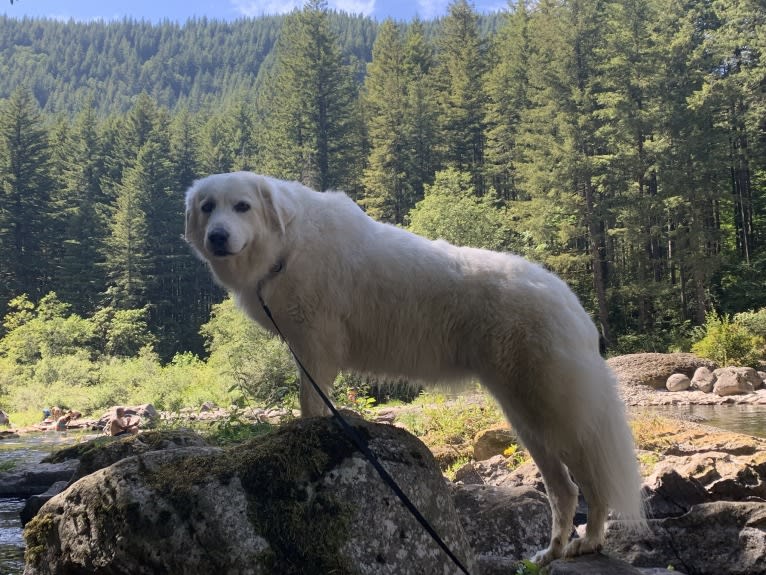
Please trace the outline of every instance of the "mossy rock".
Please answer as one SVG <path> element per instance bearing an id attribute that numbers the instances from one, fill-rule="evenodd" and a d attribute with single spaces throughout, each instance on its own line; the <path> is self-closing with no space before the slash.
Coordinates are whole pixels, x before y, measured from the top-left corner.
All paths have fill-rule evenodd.
<path id="1" fill-rule="evenodd" d="M 129 573 L 204 573 L 309 575 L 394 572 L 403 575 L 455 571 L 449 559 L 404 507 L 333 420 L 320 418 L 295 421 L 268 435 L 231 448 L 193 447 L 139 454 L 83 478 L 44 506 L 39 515 L 50 517 L 54 526 L 47 525 L 44 538 L 34 531 L 26 532 L 27 542 L 34 543 L 35 554 L 27 568 L 27 575 L 68 572 Z M 355 429 L 459 557 L 474 565 L 471 552 L 438 467 L 428 449 L 412 435 L 396 427 L 353 420 Z"/>
<path id="2" fill-rule="evenodd" d="M 42 462 L 53 463 L 58 463 L 68 460 L 75 459 L 79 460 L 80 464 L 71 481 L 73 482 L 100 469 L 107 467 L 125 458 L 151 451 L 196 446 L 207 446 L 205 439 L 197 433 L 187 430 L 173 430 L 157 431 L 153 430 L 134 435 L 115 437 L 103 436 L 83 443 L 61 449 L 46 457 Z"/>

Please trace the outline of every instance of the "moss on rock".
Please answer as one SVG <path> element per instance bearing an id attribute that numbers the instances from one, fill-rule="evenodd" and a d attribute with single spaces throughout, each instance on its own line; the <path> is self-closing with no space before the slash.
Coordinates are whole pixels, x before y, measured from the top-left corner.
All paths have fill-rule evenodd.
<path id="1" fill-rule="evenodd" d="M 334 421 L 324 418 L 297 420 L 272 433 L 227 449 L 215 457 L 191 457 L 169 463 L 150 475 L 148 482 L 171 501 L 180 515 L 194 508 L 194 486 L 208 483 L 212 477 L 227 485 L 235 476 L 241 482 L 248 500 L 248 515 L 256 530 L 266 538 L 272 550 L 274 563 L 282 566 L 294 564 L 296 569 L 285 574 L 344 573 L 346 569 L 339 547 L 347 538 L 351 510 L 348 504 L 316 488 L 316 482 L 356 451 L 350 440 L 327 427 L 336 425 Z M 370 437 L 364 427 L 357 426 L 357 432 L 366 440 Z"/>

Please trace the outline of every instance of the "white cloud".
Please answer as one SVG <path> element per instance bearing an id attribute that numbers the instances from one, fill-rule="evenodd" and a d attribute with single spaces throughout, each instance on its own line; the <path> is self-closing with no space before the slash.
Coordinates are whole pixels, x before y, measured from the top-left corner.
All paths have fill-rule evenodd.
<path id="1" fill-rule="evenodd" d="M 429 19 L 445 15 L 447 11 L 448 0 L 417 0 L 420 12 L 419 16 L 424 19 Z"/>
<path id="2" fill-rule="evenodd" d="M 287 13 L 296 8 L 302 7 L 304 2 L 301 0 L 232 0 L 231 2 L 234 8 L 242 15 L 248 17 L 254 17 Z"/>
<path id="3" fill-rule="evenodd" d="M 304 0 L 230 0 L 233 7 L 242 15 L 248 17 L 256 17 L 264 15 L 284 14 L 290 12 L 296 8 L 301 8 L 305 4 Z M 328 3 L 329 7 L 352 14 L 362 14 L 368 16 L 372 14 L 375 6 L 375 0 L 335 0 Z"/>
<path id="4" fill-rule="evenodd" d="M 336 0 L 330 3 L 331 6 L 336 9 L 351 14 L 361 14 L 365 16 L 370 16 L 375 8 L 375 0 Z"/>

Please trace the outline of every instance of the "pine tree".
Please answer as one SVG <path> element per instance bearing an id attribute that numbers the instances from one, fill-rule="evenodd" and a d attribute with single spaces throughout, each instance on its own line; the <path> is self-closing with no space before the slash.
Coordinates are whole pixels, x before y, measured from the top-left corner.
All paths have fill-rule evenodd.
<path id="1" fill-rule="evenodd" d="M 414 194 L 407 177 L 408 135 L 407 122 L 410 116 L 403 48 L 402 28 L 391 20 L 387 20 L 380 26 L 373 50 L 373 61 L 368 65 L 365 83 L 365 109 L 368 122 L 367 130 L 371 149 L 363 180 L 365 192 L 361 203 L 369 215 L 379 220 L 402 224 L 405 215 L 414 204 Z"/>
<path id="2" fill-rule="evenodd" d="M 312 187 L 322 190 L 344 186 L 349 180 L 351 170 L 359 164 L 356 158 L 359 149 L 357 125 L 353 114 L 355 110 L 356 87 L 351 68 L 343 64 L 337 37 L 330 27 L 326 3 L 321 0 L 310 0 L 301 11 L 292 13 L 286 18 L 276 48 L 274 74 L 264 113 L 267 123 L 264 146 L 266 150 L 264 161 L 267 171 L 279 177 L 298 180 Z"/>
<path id="3" fill-rule="evenodd" d="M 426 40 L 423 22 L 416 19 L 407 26 L 404 48 L 404 60 L 409 117 L 406 123 L 407 131 L 407 148 L 404 153 L 404 159 L 406 163 L 406 170 L 415 202 L 423 199 L 425 185 L 432 182 L 438 165 L 438 110 L 433 70 L 435 66 L 433 48 Z"/>
<path id="4" fill-rule="evenodd" d="M 105 283 L 100 248 L 105 236 L 103 214 L 107 200 L 102 190 L 104 163 L 96 115 L 92 106 L 86 106 L 76 119 L 62 146 L 66 153 L 61 154 L 62 180 L 54 202 L 56 216 L 61 222 L 61 256 L 58 266 L 55 283 L 57 291 L 62 300 L 72 305 L 77 313 L 84 314 L 96 308 L 99 294 L 104 291 Z"/>
<path id="5" fill-rule="evenodd" d="M 106 293 L 108 306 L 119 309 L 131 309 L 143 307 L 146 302 L 151 264 L 149 229 L 146 212 L 149 201 L 149 195 L 144 185 L 147 181 L 147 175 L 141 162 L 135 166 L 127 169 L 123 183 L 117 187 L 115 200 L 110 213 L 110 235 L 106 239 L 104 246 L 104 253 L 109 285 Z"/>
<path id="6" fill-rule="evenodd" d="M 517 199 L 519 191 L 516 182 L 515 166 L 518 154 L 516 143 L 521 121 L 521 113 L 530 106 L 527 99 L 529 44 L 528 25 L 530 16 L 527 5 L 527 0 L 521 0 L 512 6 L 504 25 L 494 39 L 492 47 L 493 65 L 486 75 L 485 82 L 488 99 L 485 118 L 486 130 L 485 169 L 489 182 L 503 199 Z"/>
<path id="7" fill-rule="evenodd" d="M 58 240 L 48 234 L 50 221 L 49 206 L 51 182 L 49 178 L 50 158 L 48 136 L 39 107 L 30 89 L 19 87 L 0 107 L 0 192 L 2 199 L 0 210 L 0 301 L 5 302 L 15 295 L 26 293 L 36 299 L 48 291 L 53 269 L 51 258 L 52 243 Z"/>
<path id="8" fill-rule="evenodd" d="M 526 224 L 540 246 L 546 246 L 545 261 L 564 275 L 577 292 L 594 308 L 604 337 L 610 339 L 609 309 L 607 298 L 608 273 L 605 238 L 610 206 L 610 192 L 603 184 L 600 156 L 605 149 L 598 132 L 602 122 L 599 116 L 599 56 L 603 54 L 604 2 L 600 0 L 577 0 L 563 4 L 553 0 L 541 0 L 529 27 L 532 46 L 529 65 L 529 108 L 523 112 L 519 140 L 525 154 L 518 164 L 524 192 L 533 200 L 533 205 L 521 206 L 525 210 L 533 209 L 535 221 Z"/>
<path id="9" fill-rule="evenodd" d="M 441 137 L 444 163 L 459 170 L 471 173 L 478 194 L 482 195 L 484 188 L 482 174 L 484 147 L 484 119 L 485 93 L 482 81 L 485 59 L 485 49 L 479 34 L 478 17 L 466 0 L 456 0 L 449 5 L 449 13 L 443 24 L 439 37 L 438 68 L 438 82 Z"/>

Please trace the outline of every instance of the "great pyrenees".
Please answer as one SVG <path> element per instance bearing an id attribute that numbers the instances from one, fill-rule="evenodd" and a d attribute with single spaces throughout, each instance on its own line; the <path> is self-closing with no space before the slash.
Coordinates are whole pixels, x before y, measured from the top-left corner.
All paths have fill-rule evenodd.
<path id="1" fill-rule="evenodd" d="M 431 241 L 394 226 L 373 221 L 343 192 L 316 192 L 300 184 L 245 172 L 212 175 L 195 182 L 186 194 L 186 239 L 251 318 L 270 331 L 274 330 L 259 302 L 259 292 L 305 368 L 328 395 L 340 369 L 434 382 L 466 382 L 477 377 L 497 401 L 542 473 L 552 511 L 553 523 L 550 545 L 533 558 L 542 565 L 562 556 L 575 556 L 601 549 L 608 507 L 640 525 L 643 521 L 640 481 L 632 438 L 613 375 L 599 354 L 599 332 L 566 283 L 540 266 L 513 255 Z M 328 415 L 328 410 L 301 371 L 300 405 L 303 417 Z M 569 473 L 578 483 L 589 506 L 585 536 L 569 541 L 579 492 Z"/>

